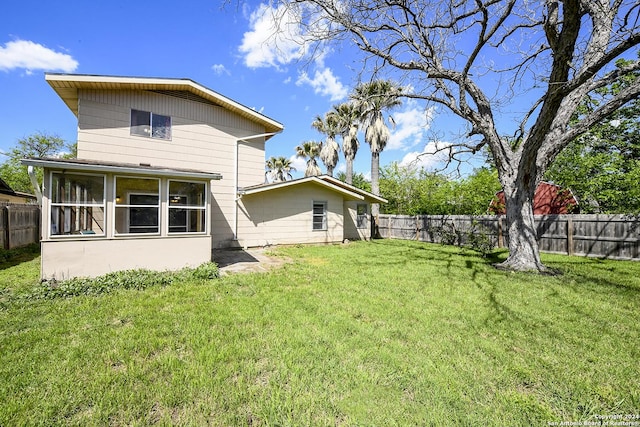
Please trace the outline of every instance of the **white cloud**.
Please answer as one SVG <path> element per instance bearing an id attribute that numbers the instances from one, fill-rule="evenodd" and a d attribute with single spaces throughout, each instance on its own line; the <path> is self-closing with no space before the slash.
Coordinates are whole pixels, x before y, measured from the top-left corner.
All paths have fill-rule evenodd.
<path id="1" fill-rule="evenodd" d="M 425 141 L 427 131 L 429 130 L 434 114 L 434 109 L 430 108 L 426 110 L 420 108 L 415 100 L 409 100 L 405 103 L 405 107 L 402 111 L 391 113 L 396 125 L 395 129 L 391 129 L 391 136 L 385 150 L 405 150 L 415 146 Z"/>
<path id="2" fill-rule="evenodd" d="M 314 93 L 325 96 L 329 96 L 331 101 L 338 101 L 347 97 L 348 93 L 348 89 L 339 81 L 330 68 L 325 68 L 321 71 L 316 70 L 312 79 L 310 78 L 306 72 L 302 72 L 296 82 L 296 85 L 300 86 L 304 84 L 308 84 L 314 89 Z"/>
<path id="3" fill-rule="evenodd" d="M 223 64 L 216 64 L 211 67 L 211 68 L 214 72 L 217 75 L 221 75 L 223 74 L 230 75 L 230 73 Z"/>
<path id="4" fill-rule="evenodd" d="M 291 155 L 289 159 L 297 172 L 301 172 L 304 176 L 304 173 L 306 169 L 306 159 L 295 155 Z"/>
<path id="5" fill-rule="evenodd" d="M 443 165 L 446 161 L 448 157 L 448 151 L 446 148 L 451 146 L 451 143 L 440 141 L 431 141 L 425 145 L 422 151 L 414 151 L 406 154 L 399 163 L 401 166 L 410 167 L 423 168 L 427 170 L 433 169 L 434 167 Z"/>
<path id="6" fill-rule="evenodd" d="M 244 56 L 245 65 L 251 68 L 268 67 L 278 68 L 302 57 L 306 53 L 305 45 L 300 28 L 295 22 L 289 9 L 283 5 L 274 8 L 266 4 L 262 4 L 249 16 L 250 26 L 250 31 L 244 33 L 239 50 Z"/>
<path id="7" fill-rule="evenodd" d="M 0 70 L 7 71 L 14 69 L 25 69 L 29 74 L 34 70 L 73 72 L 78 66 L 78 62 L 70 55 L 63 53 L 57 52 L 35 42 L 24 40 L 14 40 L 6 43 L 4 47 L 0 46 Z"/>

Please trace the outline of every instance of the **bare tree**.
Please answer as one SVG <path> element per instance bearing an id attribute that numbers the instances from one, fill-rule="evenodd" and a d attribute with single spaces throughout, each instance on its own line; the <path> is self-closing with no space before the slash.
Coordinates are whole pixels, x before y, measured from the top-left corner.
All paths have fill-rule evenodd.
<path id="1" fill-rule="evenodd" d="M 534 191 L 544 172 L 559 152 L 572 140 L 640 94 L 640 79 L 613 94 L 592 111 L 577 113 L 581 102 L 590 94 L 640 69 L 636 48 L 640 42 L 640 4 L 635 0 L 372 0 L 280 0 L 288 6 L 287 17 L 295 16 L 303 34 L 313 43 L 350 42 L 366 54 L 367 69 L 374 65 L 374 73 L 396 73 L 415 89 L 406 96 L 443 106 L 463 120 L 467 127 L 467 138 L 451 153 L 474 152 L 486 145 L 490 148 L 506 198 L 507 212 L 506 217 L 510 255 L 501 266 L 508 269 L 545 271 L 540 259 L 532 207 Z M 615 61 L 625 55 L 630 61 L 616 68 Z"/>

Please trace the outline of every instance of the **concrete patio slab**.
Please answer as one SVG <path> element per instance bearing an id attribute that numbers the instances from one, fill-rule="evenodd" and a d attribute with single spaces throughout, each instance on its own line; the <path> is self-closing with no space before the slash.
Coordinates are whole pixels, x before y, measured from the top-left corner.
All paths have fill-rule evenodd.
<path id="1" fill-rule="evenodd" d="M 270 249 L 264 248 L 253 248 L 248 250 L 236 249 L 217 249 L 213 251 L 213 259 L 219 267 L 220 275 L 224 275 L 240 273 L 245 273 L 266 272 L 275 267 L 280 266 L 290 261 L 282 257 L 269 256 Z"/>

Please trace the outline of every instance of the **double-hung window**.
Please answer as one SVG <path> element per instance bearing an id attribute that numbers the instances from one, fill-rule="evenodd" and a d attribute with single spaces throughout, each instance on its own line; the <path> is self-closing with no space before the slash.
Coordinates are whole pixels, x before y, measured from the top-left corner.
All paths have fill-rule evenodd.
<path id="1" fill-rule="evenodd" d="M 169 182 L 169 199 L 168 210 L 169 225 L 168 233 L 204 233 L 206 230 L 206 183 L 171 180 Z"/>
<path id="2" fill-rule="evenodd" d="M 80 234 L 91 235 L 105 235 L 105 177 L 101 175 L 67 174 L 59 172 L 53 172 L 51 176 L 51 213 L 50 236 L 76 235 Z"/>
<path id="3" fill-rule="evenodd" d="M 115 234 L 159 234 L 160 230 L 160 180 L 153 178 L 116 177 L 115 186 L 116 197 L 115 222 Z"/>
<path id="4" fill-rule="evenodd" d="M 150 112 L 131 109 L 131 135 L 136 135 L 160 139 L 171 140 L 171 117 Z"/>
<path id="5" fill-rule="evenodd" d="M 316 231 L 327 230 L 327 202 L 321 202 L 313 201 L 313 230 Z"/>

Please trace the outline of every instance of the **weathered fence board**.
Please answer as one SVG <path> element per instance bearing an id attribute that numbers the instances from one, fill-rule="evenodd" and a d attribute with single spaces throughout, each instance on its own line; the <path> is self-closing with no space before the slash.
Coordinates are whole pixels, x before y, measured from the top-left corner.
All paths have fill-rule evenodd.
<path id="1" fill-rule="evenodd" d="M 540 250 L 546 252 L 602 257 L 614 259 L 640 259 L 640 217 L 628 215 L 545 215 L 535 217 L 538 240 Z M 505 218 L 496 216 L 467 216 L 425 215 L 417 216 L 379 215 L 379 229 L 382 237 L 387 238 L 417 240 L 438 243 L 447 243 L 466 244 L 472 233 L 483 233 L 494 247 L 508 247 L 509 236 L 506 232 Z"/>
<path id="2" fill-rule="evenodd" d="M 0 248 L 7 249 L 12 249 L 39 242 L 40 238 L 40 209 L 38 205 L 18 204 L 0 204 Z"/>

